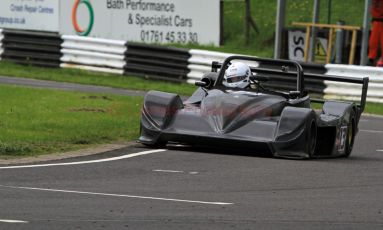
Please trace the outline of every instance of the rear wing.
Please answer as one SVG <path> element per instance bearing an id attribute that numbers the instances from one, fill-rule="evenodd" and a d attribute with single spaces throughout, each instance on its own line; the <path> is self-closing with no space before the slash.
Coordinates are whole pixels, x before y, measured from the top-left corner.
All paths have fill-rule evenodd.
<path id="1" fill-rule="evenodd" d="M 349 83 L 361 85 L 361 93 L 360 100 L 356 101 L 355 102 L 359 109 L 360 114 L 364 111 L 366 103 L 367 94 L 369 79 L 368 77 L 359 78 L 339 76 L 328 75 L 308 73 L 301 72 L 302 68 L 300 65 L 296 69 L 292 71 L 288 68 L 282 65 L 281 69 L 276 69 L 255 67 L 251 67 L 252 72 L 262 73 L 270 75 L 279 80 L 276 81 L 282 82 L 286 82 L 290 80 L 290 82 L 297 81 L 297 85 L 291 85 L 291 90 L 299 90 L 303 93 L 304 92 L 310 92 L 310 90 L 305 87 L 305 83 L 310 83 L 310 81 L 312 86 L 316 82 L 330 81 L 335 82 Z M 288 63 L 291 67 L 291 64 L 296 65 L 297 62 L 291 62 L 283 60 L 278 60 L 257 58 L 257 61 L 263 62 L 262 61 L 266 60 L 267 62 L 274 61 L 274 63 L 283 64 Z M 212 62 L 212 72 L 217 72 L 223 65 L 227 64 L 226 59 L 223 64 L 218 62 Z M 312 102 L 320 103 L 324 103 L 326 100 L 319 98 L 311 98 Z M 240 56 L 234 57 L 229 60 L 238 59 L 243 59 Z M 222 70 L 219 75 L 219 76 L 223 75 Z M 311 91 L 314 93 L 319 93 L 314 90 Z M 295 77 L 299 79 L 290 79 Z M 324 93 L 322 90 L 322 94 Z"/>
<path id="2" fill-rule="evenodd" d="M 362 85 L 361 89 L 362 89 L 360 100 L 356 102 L 356 103 L 359 108 L 361 113 L 364 111 L 366 103 L 367 94 L 369 79 L 368 77 L 358 78 L 341 76 L 327 75 L 308 73 L 303 73 L 303 83 L 308 80 L 315 80 L 326 81 L 339 82 L 357 84 Z M 281 70 L 268 69 L 260 68 L 252 68 L 252 70 L 268 74 L 290 75 L 292 76 L 297 74 L 294 72 L 285 72 Z M 325 101 L 324 99 L 314 98 L 311 99 L 312 102 L 320 103 L 324 103 Z"/>

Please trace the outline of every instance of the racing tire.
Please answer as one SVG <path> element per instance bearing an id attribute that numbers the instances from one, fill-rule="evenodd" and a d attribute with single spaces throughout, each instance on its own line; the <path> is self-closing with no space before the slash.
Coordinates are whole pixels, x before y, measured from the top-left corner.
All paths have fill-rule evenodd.
<path id="1" fill-rule="evenodd" d="M 307 126 L 307 131 L 306 153 L 308 157 L 308 158 L 312 158 L 314 156 L 316 147 L 317 135 L 317 126 L 315 117 L 311 117 L 308 121 Z"/>
<path id="2" fill-rule="evenodd" d="M 347 133 L 345 150 L 344 157 L 349 157 L 352 151 L 354 143 L 356 132 L 356 119 L 355 112 L 353 109 L 350 114 L 349 123 L 347 129 Z"/>

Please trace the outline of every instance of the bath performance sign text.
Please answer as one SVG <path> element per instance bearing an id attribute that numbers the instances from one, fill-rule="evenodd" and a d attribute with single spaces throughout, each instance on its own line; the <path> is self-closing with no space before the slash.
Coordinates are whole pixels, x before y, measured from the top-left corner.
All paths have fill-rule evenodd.
<path id="1" fill-rule="evenodd" d="M 107 38 L 149 43 L 180 43 L 184 44 L 189 43 L 208 44 L 219 45 L 220 30 L 219 0 L 146 0 L 88 0 L 86 6 L 85 4 L 77 6 L 75 16 L 78 27 L 88 28 L 89 32 L 87 36 Z M 73 18 L 73 7 L 68 7 L 68 4 L 60 3 L 61 11 L 60 32 L 66 34 L 76 34 L 76 30 L 73 29 L 73 23 L 69 23 L 65 18 Z M 71 1 L 73 6 L 76 0 L 65 1 L 66 3 Z M 92 26 L 90 31 L 90 22 L 92 22 Z"/>

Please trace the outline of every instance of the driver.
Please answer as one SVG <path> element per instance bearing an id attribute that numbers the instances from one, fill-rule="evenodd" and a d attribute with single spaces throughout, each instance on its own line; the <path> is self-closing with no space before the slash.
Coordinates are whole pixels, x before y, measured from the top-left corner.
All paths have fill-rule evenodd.
<path id="1" fill-rule="evenodd" d="M 226 71 L 224 77 L 223 85 L 233 88 L 243 88 L 241 89 L 247 88 L 250 84 L 250 77 L 252 74 L 250 69 L 249 66 L 241 62 L 235 62 L 230 65 Z"/>

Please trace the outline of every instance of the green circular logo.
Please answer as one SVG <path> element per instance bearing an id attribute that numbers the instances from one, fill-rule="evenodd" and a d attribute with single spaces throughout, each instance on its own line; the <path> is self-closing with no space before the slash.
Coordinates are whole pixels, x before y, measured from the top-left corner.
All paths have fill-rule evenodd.
<path id="1" fill-rule="evenodd" d="M 85 36 L 89 35 L 93 27 L 94 21 L 94 13 L 93 8 L 89 0 L 76 0 L 74 5 L 72 9 L 72 23 L 75 30 L 77 34 L 81 36 Z M 77 16 L 77 12 L 80 5 L 80 4 L 84 4 L 87 8 L 89 12 L 89 15 L 90 19 L 88 25 L 86 29 L 81 28 L 79 24 L 78 23 Z"/>

